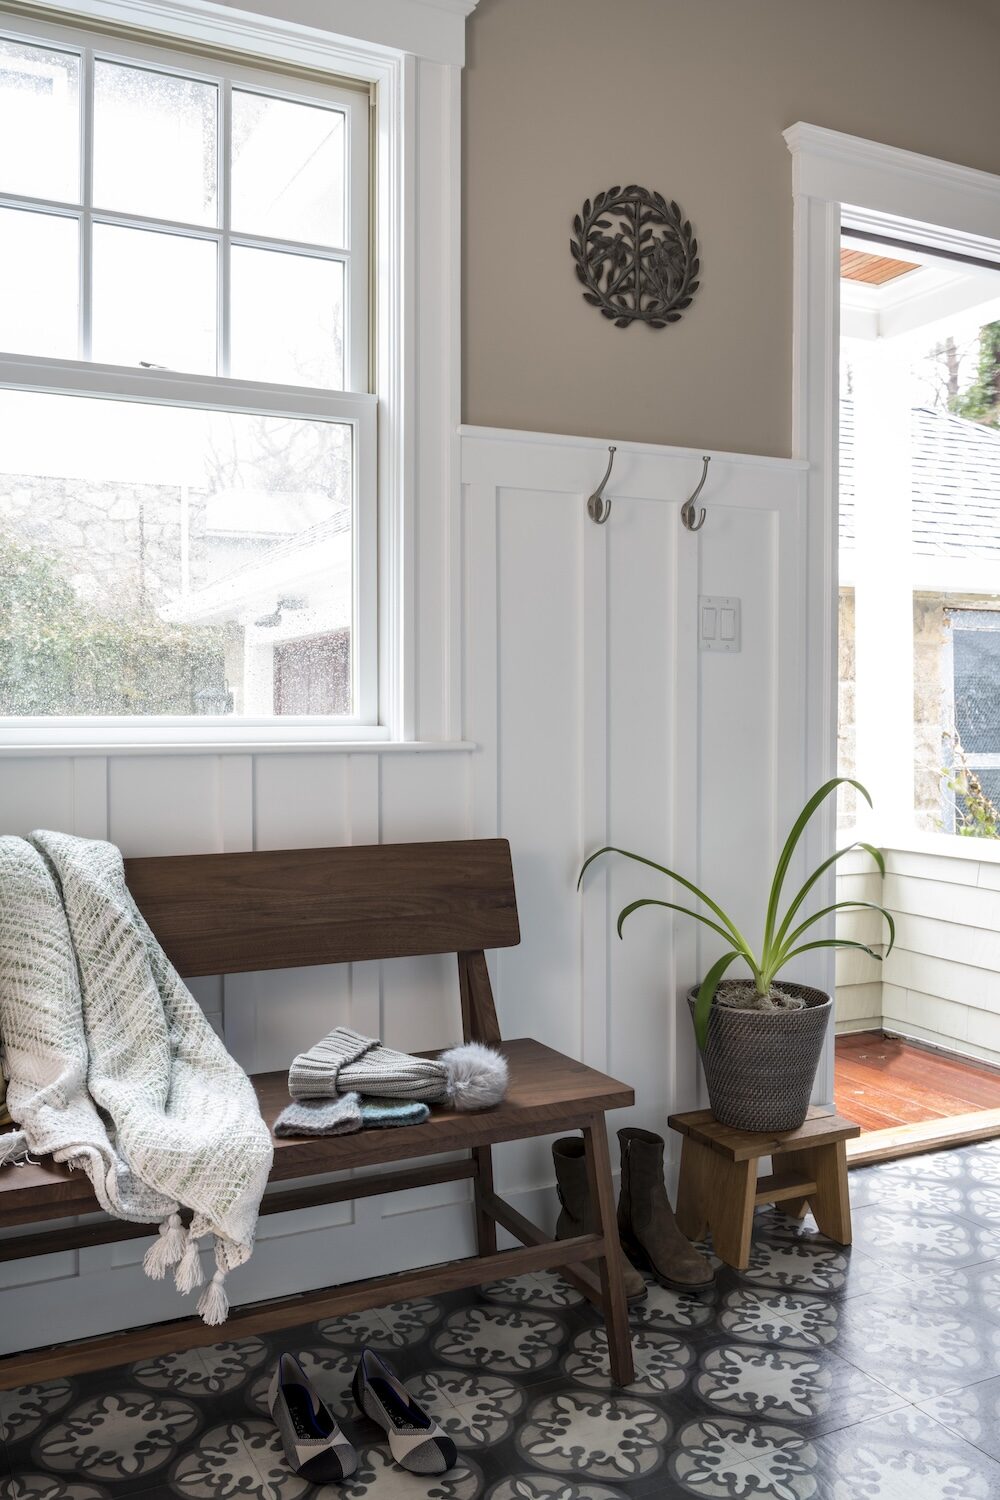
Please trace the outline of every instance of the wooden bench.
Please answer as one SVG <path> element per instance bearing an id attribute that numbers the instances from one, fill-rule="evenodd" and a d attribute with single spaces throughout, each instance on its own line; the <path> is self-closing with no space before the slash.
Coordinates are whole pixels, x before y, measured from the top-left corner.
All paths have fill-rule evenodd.
<path id="1" fill-rule="evenodd" d="M 632 1089 L 531 1039 L 501 1041 L 484 950 L 518 944 L 520 937 L 509 846 L 504 839 L 133 859 L 125 871 L 136 902 L 181 975 L 188 977 L 456 952 L 464 1038 L 500 1046 L 511 1071 L 507 1098 L 496 1108 L 473 1114 L 435 1106 L 426 1124 L 330 1138 L 274 1139 L 273 1183 L 466 1151 L 467 1157 L 267 1192 L 261 1207 L 264 1215 L 463 1179 L 472 1181 L 477 1254 L 457 1261 L 234 1308 L 222 1330 L 190 1318 L 0 1358 L 0 1390 L 238 1337 L 556 1267 L 604 1314 L 613 1380 L 624 1386 L 634 1377 L 604 1113 L 634 1103 Z M 599 1216 L 599 1231 L 556 1243 L 499 1196 L 493 1187 L 493 1144 L 577 1129 L 583 1132 L 591 1191 Z M 26 1226 L 100 1212 L 87 1177 L 50 1161 L 0 1170 L 0 1227 Z M 0 1259 L 8 1260 L 152 1235 L 152 1227 L 102 1217 L 0 1239 Z M 263 1116 L 270 1124 L 288 1101 L 285 1071 L 254 1077 Z M 520 1242 L 519 1248 L 497 1251 L 498 1224 Z M 239 1297 L 239 1273 L 232 1278 L 231 1293 Z"/>

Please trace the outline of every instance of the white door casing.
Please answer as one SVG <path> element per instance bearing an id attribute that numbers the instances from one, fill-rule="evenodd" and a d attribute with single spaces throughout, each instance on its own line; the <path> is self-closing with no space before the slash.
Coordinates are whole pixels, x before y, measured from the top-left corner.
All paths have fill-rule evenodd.
<path id="1" fill-rule="evenodd" d="M 809 677 L 806 736 L 811 787 L 836 773 L 838 584 L 837 511 L 839 364 L 839 262 L 841 222 L 910 238 L 932 249 L 957 251 L 1000 262 L 1000 176 L 799 122 L 783 133 L 793 160 L 794 230 L 793 310 L 793 452 L 808 463 L 806 563 Z M 812 865 L 835 847 L 836 815 L 832 803 L 816 821 L 806 851 Z M 833 1098 L 833 1032 L 831 1028 L 816 1090 L 827 1102 Z M 823 964 L 822 987 L 833 992 L 834 966 L 832 952 Z M 826 904 L 835 899 L 833 874 L 828 878 Z"/>

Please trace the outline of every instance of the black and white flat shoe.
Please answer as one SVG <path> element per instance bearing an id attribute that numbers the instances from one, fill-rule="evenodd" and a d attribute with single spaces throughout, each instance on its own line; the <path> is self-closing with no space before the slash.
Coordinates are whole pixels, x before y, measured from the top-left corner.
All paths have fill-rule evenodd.
<path id="1" fill-rule="evenodd" d="M 364 1348 L 352 1384 L 354 1399 L 360 1411 L 380 1425 L 387 1434 L 390 1453 L 395 1462 L 412 1473 L 423 1475 L 441 1474 L 452 1468 L 458 1459 L 456 1445 L 415 1402 L 390 1366 L 370 1349 Z"/>
<path id="2" fill-rule="evenodd" d="M 288 1353 L 280 1356 L 269 1387 L 268 1403 L 271 1414 L 280 1434 L 286 1458 L 293 1470 L 312 1483 L 319 1485 L 342 1480 L 355 1472 L 358 1460 L 356 1452 L 309 1381 L 297 1359 Z"/>

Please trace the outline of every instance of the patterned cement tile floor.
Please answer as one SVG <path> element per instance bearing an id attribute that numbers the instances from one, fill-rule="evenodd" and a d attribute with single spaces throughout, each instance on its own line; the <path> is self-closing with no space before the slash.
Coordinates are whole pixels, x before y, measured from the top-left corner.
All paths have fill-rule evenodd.
<path id="1" fill-rule="evenodd" d="M 603 1335 L 589 1306 L 553 1275 L 527 1277 L 468 1294 L 410 1303 L 291 1331 L 266 1341 L 253 1338 L 0 1395 L 4 1432 L 0 1500 L 104 1500 L 141 1495 L 147 1500 L 335 1500 L 670 1500 L 1000 1500 L 1000 1141 L 852 1172 L 856 1243 L 849 1253 L 773 1211 L 758 1215 L 752 1261 L 744 1275 L 723 1269 L 710 1295 L 675 1295 L 655 1286 L 634 1315 L 637 1381 L 626 1393 L 610 1387 Z M 317 1385 L 353 1434 L 361 1456 L 359 1472 L 343 1486 L 314 1489 L 287 1470 L 263 1401 L 272 1360 L 284 1347 L 298 1350 Z M 353 1413 L 348 1386 L 362 1341 L 386 1353 L 461 1450 L 459 1466 L 442 1479 L 416 1479 L 391 1465 L 380 1429 Z"/>

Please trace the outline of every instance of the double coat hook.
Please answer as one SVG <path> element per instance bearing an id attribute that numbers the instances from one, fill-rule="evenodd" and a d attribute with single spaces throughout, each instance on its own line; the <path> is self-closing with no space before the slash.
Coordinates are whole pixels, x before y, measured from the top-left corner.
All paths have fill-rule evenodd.
<path id="1" fill-rule="evenodd" d="M 603 500 L 604 491 L 612 470 L 616 449 L 616 445 L 609 445 L 608 451 L 609 457 L 606 470 L 598 486 L 588 499 L 587 504 L 587 513 L 596 524 L 603 525 L 608 519 L 611 512 L 612 502 Z"/>
<path id="2" fill-rule="evenodd" d="M 612 501 L 604 499 L 604 492 L 612 471 L 616 449 L 616 445 L 609 445 L 608 451 L 609 455 L 607 466 L 600 483 L 587 500 L 587 513 L 594 522 L 599 525 L 605 524 L 611 513 Z M 705 485 L 711 460 L 710 456 L 703 455 L 703 469 L 699 483 L 681 508 L 681 520 L 686 529 L 693 532 L 699 531 L 706 521 L 706 510 L 701 506 L 696 519 L 695 504 Z"/>
<path id="3" fill-rule="evenodd" d="M 711 461 L 709 456 L 703 455 L 703 465 L 702 476 L 697 486 L 681 509 L 681 520 L 686 529 L 696 532 L 704 525 L 706 518 L 706 509 L 702 506 L 696 521 L 695 516 L 695 503 L 702 491 L 707 479 L 708 467 Z"/>

